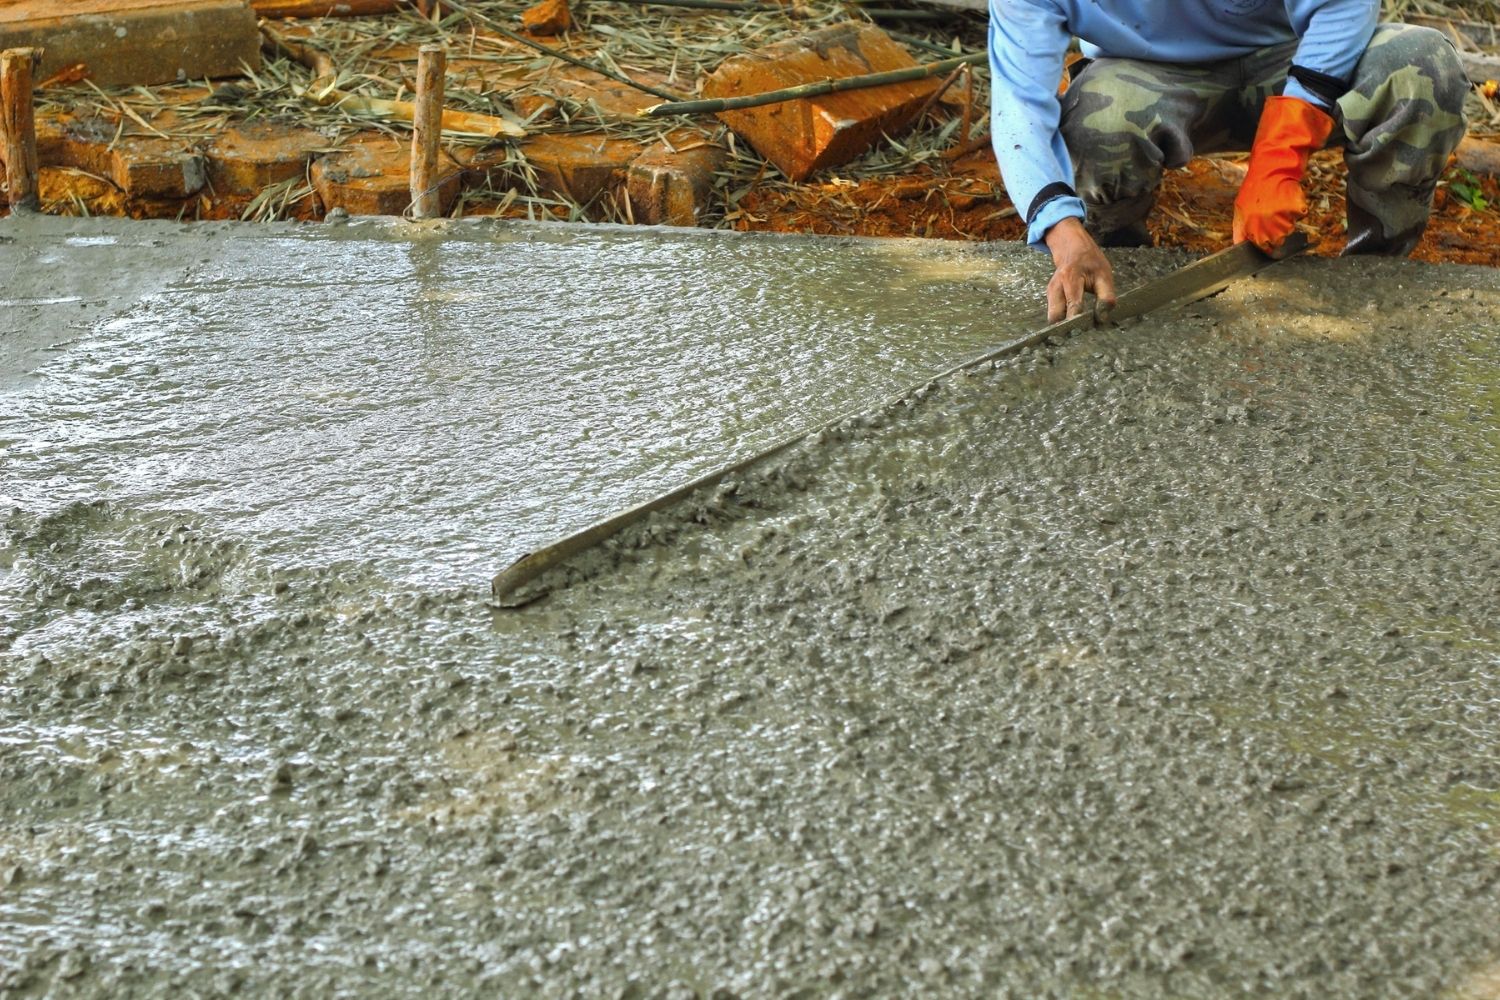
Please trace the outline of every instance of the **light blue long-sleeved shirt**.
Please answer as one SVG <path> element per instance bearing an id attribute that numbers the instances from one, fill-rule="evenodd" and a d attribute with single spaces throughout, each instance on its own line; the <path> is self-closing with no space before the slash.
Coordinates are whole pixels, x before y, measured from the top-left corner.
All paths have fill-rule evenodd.
<path id="1" fill-rule="evenodd" d="M 1007 192 L 1028 223 L 1028 242 L 1039 247 L 1047 230 L 1066 217 L 1084 218 L 1084 204 L 1072 193 L 1073 165 L 1059 130 L 1060 108 L 1057 89 L 1071 35 L 1080 38 L 1085 56 L 1129 58 L 1171 63 L 1205 63 L 1235 58 L 1265 47 L 1300 39 L 1292 65 L 1330 80 L 1348 82 L 1377 25 L 1379 0 L 990 0 L 989 55 L 992 73 L 992 138 Z M 1284 93 L 1329 108 L 1331 99 L 1290 78 Z"/>

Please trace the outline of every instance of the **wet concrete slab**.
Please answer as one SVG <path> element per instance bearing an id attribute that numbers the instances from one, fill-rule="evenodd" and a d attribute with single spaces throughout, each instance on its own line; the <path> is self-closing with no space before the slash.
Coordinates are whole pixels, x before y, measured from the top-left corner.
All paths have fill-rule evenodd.
<path id="1" fill-rule="evenodd" d="M 920 393 L 645 524 L 575 568 L 547 599 L 518 612 L 484 605 L 487 576 L 518 551 L 779 434 L 895 389 L 1026 325 L 1046 279 L 1045 261 L 1019 251 L 507 228 L 166 233 L 162 250 L 193 248 L 120 291 L 59 351 L 22 357 L 0 420 L 7 493 L 0 566 L 0 988 L 21 992 L 453 993 L 462 995 L 1481 996 L 1500 958 L 1500 715 L 1500 477 L 1500 280 L 1493 272 L 1386 262 L 1293 262 L 1189 310 L 1079 337 Z M 1128 282 L 1181 262 L 1148 252 L 1118 258 Z M 75 233 L 24 234 L 0 253 L 52 248 Z"/>

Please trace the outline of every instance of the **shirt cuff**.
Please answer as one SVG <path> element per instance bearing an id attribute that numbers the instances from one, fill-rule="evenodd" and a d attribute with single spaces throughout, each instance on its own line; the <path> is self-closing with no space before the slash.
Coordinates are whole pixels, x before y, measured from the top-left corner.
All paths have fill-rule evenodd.
<path id="1" fill-rule="evenodd" d="M 1084 205 L 1080 198 L 1070 196 L 1060 196 L 1045 203 L 1039 210 L 1028 226 L 1027 241 L 1031 247 L 1045 251 L 1046 247 L 1044 239 L 1046 233 L 1050 228 L 1066 218 L 1084 219 L 1086 215 Z"/>
<path id="2" fill-rule="evenodd" d="M 1289 78 L 1283 92 L 1283 96 L 1294 98 L 1304 101 L 1323 111 L 1328 112 L 1332 110 L 1333 102 L 1310 91 L 1294 78 Z"/>

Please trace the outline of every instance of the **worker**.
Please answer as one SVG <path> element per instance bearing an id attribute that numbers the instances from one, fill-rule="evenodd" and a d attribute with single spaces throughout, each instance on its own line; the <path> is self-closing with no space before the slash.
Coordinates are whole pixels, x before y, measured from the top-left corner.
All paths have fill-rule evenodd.
<path id="1" fill-rule="evenodd" d="M 1301 184 L 1310 154 L 1331 144 L 1342 146 L 1347 167 L 1347 254 L 1409 255 L 1426 227 L 1436 184 L 1466 130 L 1462 110 L 1469 83 L 1449 39 L 1431 28 L 1378 23 L 1379 0 L 989 0 L 992 83 L 992 139 L 1007 191 L 1028 225 L 1028 243 L 1051 252 L 1055 271 L 1047 290 L 1049 322 L 1083 313 L 1085 293 L 1093 293 L 1101 310 L 1114 305 L 1112 268 L 1099 248 L 1147 243 L 1144 222 L 1154 204 L 1163 169 L 1182 167 L 1196 154 L 1249 149 L 1248 169 L 1234 203 L 1233 235 L 1275 256 L 1308 208 Z M 1057 89 L 1072 36 L 1079 38 L 1086 61 L 1060 98 Z"/>

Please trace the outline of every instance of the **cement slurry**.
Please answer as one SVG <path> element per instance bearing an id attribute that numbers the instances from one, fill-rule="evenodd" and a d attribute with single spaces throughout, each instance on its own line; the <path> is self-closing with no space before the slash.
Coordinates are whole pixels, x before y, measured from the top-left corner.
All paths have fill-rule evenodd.
<path id="1" fill-rule="evenodd" d="M 525 307 L 444 306 L 425 329 L 417 296 L 387 315 L 348 303 L 365 295 L 285 275 L 322 249 L 346 268 L 390 271 L 417 240 L 397 229 L 355 238 L 279 233 L 255 247 L 198 231 L 207 258 L 58 353 L 4 399 L 5 513 L 0 585 L 0 991 L 22 995 L 219 993 L 702 996 L 1486 996 L 1500 974 L 1500 714 L 1500 392 L 1500 276 L 1392 262 L 1293 262 L 1184 312 L 1082 337 L 931 389 L 647 523 L 575 567 L 547 599 L 516 613 L 484 607 L 484 580 L 519 545 L 763 432 L 951 357 L 1039 292 L 1046 269 L 1008 251 L 724 240 L 505 228 L 421 234 L 457 271 L 437 292 L 461 298 L 518 239 L 576 259 L 572 290 L 585 303 L 664 256 L 733 253 L 744 288 L 801 287 L 808 309 L 742 352 L 737 319 L 674 266 L 634 289 L 645 303 L 670 279 L 688 304 L 638 356 L 679 372 L 630 398 L 633 371 L 601 364 L 588 393 L 559 377 L 557 356 L 500 349 Z M 515 394 L 528 364 L 591 417 L 531 424 L 532 465 L 484 472 L 473 447 L 517 454 L 483 400 Z M 904 344 L 878 288 L 844 299 L 826 291 L 869 276 L 917 283 L 927 340 Z M 620 359 L 633 327 L 598 310 L 552 338 L 568 355 Z M 558 458 L 608 411 L 610 438 L 638 451 Z M 743 368 L 781 374 L 732 394 L 706 392 Z M 1131 280 L 1179 262 L 1140 253 L 1119 258 Z M 305 336 L 279 335 L 292 305 Z M 864 318 L 872 340 L 840 335 Z M 504 499 L 534 488 L 545 504 Z"/>

